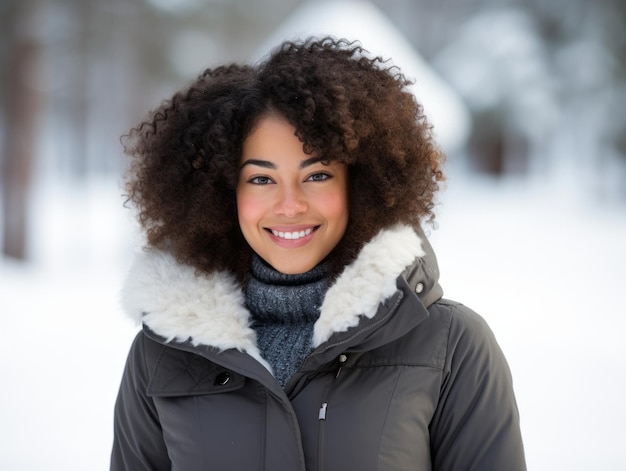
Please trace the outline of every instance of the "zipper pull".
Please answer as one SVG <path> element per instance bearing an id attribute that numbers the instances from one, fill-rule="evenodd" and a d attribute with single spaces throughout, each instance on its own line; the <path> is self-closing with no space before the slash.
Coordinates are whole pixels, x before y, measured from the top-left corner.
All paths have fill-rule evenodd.
<path id="1" fill-rule="evenodd" d="M 327 402 L 323 402 L 321 406 L 319 412 L 318 418 L 321 422 L 321 420 L 326 420 L 326 418 Z"/>
<path id="2" fill-rule="evenodd" d="M 340 374 L 343 367 L 343 365 L 347 360 L 347 355 L 343 354 L 342 353 L 339 357 L 339 366 L 338 370 L 336 374 L 336 379 L 338 378 Z"/>

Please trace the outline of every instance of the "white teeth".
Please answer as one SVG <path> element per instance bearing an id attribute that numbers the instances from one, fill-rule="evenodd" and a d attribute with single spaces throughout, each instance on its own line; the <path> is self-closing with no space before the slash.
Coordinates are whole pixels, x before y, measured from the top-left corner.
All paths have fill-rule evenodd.
<path id="1" fill-rule="evenodd" d="M 302 231 L 296 232 L 298 231 L 290 232 L 283 232 L 272 230 L 273 235 L 287 240 L 293 240 L 301 238 L 306 236 L 312 233 L 313 228 L 309 228 Z"/>

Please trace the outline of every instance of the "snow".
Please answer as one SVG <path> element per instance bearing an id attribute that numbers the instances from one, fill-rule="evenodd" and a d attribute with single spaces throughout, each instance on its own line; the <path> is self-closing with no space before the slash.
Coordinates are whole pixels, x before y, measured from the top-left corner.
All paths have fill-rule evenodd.
<path id="1" fill-rule="evenodd" d="M 618 296 L 626 280 L 626 207 L 587 201 L 568 192 L 554 191 L 549 182 L 507 181 L 496 182 L 452 175 L 440 199 L 437 230 L 430 230 L 431 240 L 439 258 L 446 297 L 463 302 L 488 319 L 512 367 L 521 416 L 529 470 L 625 469 L 626 463 L 626 408 L 622 399 L 626 384 L 623 361 L 626 347 L 620 338 L 626 327 L 626 311 Z M 77 185 L 62 181 L 45 182 L 34 197 L 32 260 L 27 265 L 0 259 L 0 299 L 6 338 L 0 344 L 0 361 L 4 386 L 0 392 L 0 470 L 107 470 L 112 437 L 112 411 L 125 357 L 137 327 L 123 317 L 117 300 L 120 286 L 138 240 L 129 211 L 123 208 L 117 180 L 104 178 Z"/>
<path id="2" fill-rule="evenodd" d="M 0 295 L 6 337 L 0 344 L 0 360 L 4 386 L 0 394 L 0 470 L 106 470 L 112 434 L 111 413 L 126 353 L 136 329 L 120 312 L 117 295 L 130 252 L 127 244 L 133 240 L 132 227 L 123 209 L 116 182 L 110 181 L 76 186 L 64 182 L 46 186 L 36 195 L 34 203 L 33 231 L 36 235 L 31 242 L 35 260 L 26 266 L 4 259 L 0 265 Z"/>

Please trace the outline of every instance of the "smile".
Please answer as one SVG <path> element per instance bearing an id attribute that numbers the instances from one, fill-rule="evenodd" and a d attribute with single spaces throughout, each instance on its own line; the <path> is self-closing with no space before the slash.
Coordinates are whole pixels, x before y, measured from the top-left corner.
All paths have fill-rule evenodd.
<path id="1" fill-rule="evenodd" d="M 280 231 L 272 230 L 271 231 L 273 235 L 282 239 L 289 240 L 295 240 L 309 235 L 313 232 L 313 228 L 307 228 L 306 230 L 289 232 L 284 232 Z"/>

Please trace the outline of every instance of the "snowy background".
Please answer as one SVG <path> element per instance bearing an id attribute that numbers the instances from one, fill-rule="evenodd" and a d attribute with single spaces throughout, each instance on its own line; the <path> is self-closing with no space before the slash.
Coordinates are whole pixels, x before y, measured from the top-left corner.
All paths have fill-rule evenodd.
<path id="1" fill-rule="evenodd" d="M 626 280 L 626 210 L 623 206 L 609 207 L 574 197 L 566 191 L 550 191 L 544 182 L 493 182 L 453 175 L 440 199 L 438 229 L 430 231 L 430 237 L 438 255 L 446 297 L 464 302 L 485 317 L 493 328 L 512 367 L 521 416 L 529 469 L 538 471 L 603 469 L 616 471 L 626 468 L 625 343 L 626 313 L 622 296 Z M 4 384 L 0 391 L 0 470 L 106 470 L 112 437 L 112 409 L 126 354 L 137 328 L 122 315 L 118 303 L 119 288 L 138 241 L 128 210 L 123 209 L 117 180 L 106 179 L 75 187 L 53 181 L 41 186 L 36 198 L 36 237 L 31 243 L 36 255 L 30 264 L 18 264 L 3 260 L 0 265 L 0 294 L 5 335 L 0 345 L 0 365 Z"/>
<path id="2" fill-rule="evenodd" d="M 316 0 L 110 0 L 6 0 L 0 3 L 0 24 L 8 39 L 0 43 L 0 85 L 7 84 L 11 46 L 27 44 L 39 73 L 13 77 L 15 89 L 0 92 L 0 149 L 14 137 L 7 96 L 33 97 L 39 133 L 32 140 L 34 151 L 26 261 L 0 257 L 0 312 L 5 334 L 0 346 L 0 471 L 107 470 L 112 439 L 112 411 L 127 351 L 137 329 L 120 311 L 118 291 L 140 241 L 130 210 L 124 209 L 120 182 L 125 164 L 117 138 L 145 112 L 210 64 L 256 57 L 271 43 L 302 28 L 341 28 L 384 56 L 391 52 L 416 83 L 449 160 L 447 188 L 441 193 L 436 228 L 428 231 L 439 260 L 444 296 L 467 304 L 489 321 L 512 368 L 521 417 L 529 471 L 602 469 L 612 471 L 626 470 L 626 341 L 626 308 L 622 297 L 626 284 L 626 59 L 623 2 L 574 0 L 470 0 L 443 2 L 424 0 L 326 1 Z"/>

